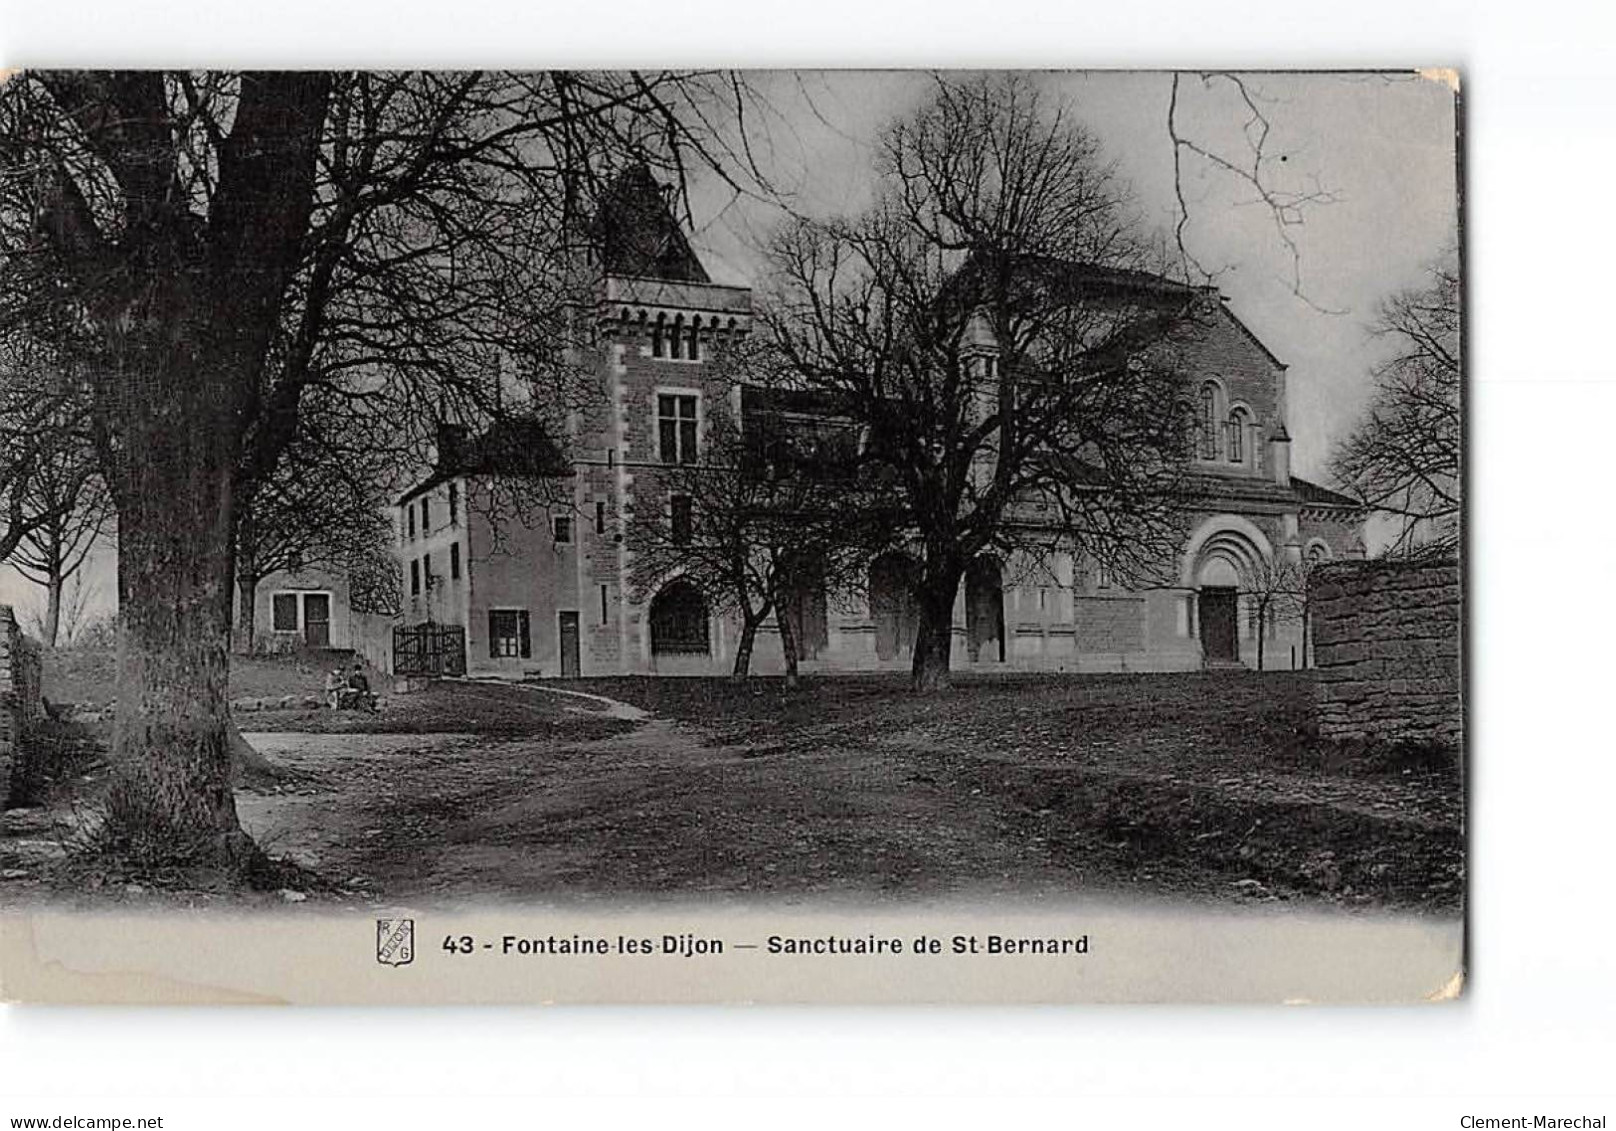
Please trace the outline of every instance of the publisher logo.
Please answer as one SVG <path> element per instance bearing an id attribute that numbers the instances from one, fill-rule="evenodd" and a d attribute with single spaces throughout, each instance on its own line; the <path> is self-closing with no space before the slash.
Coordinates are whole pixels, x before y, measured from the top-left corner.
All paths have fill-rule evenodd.
<path id="1" fill-rule="evenodd" d="M 377 962 L 392 966 L 402 966 L 412 963 L 414 954 L 414 919 L 400 918 L 396 919 L 380 919 L 376 920 L 377 934 Z"/>

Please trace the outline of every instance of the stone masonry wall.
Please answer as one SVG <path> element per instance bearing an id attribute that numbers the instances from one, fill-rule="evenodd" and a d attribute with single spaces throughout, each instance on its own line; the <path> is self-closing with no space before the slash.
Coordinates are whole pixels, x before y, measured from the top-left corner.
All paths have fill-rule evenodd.
<path id="1" fill-rule="evenodd" d="M 1083 653 L 1132 653 L 1144 651 L 1144 639 L 1146 604 L 1143 597 L 1096 597 L 1078 596 L 1073 599 L 1073 619 L 1077 652 Z"/>
<path id="2" fill-rule="evenodd" d="M 41 686 L 41 655 L 38 645 L 23 635 L 10 606 L 0 605 L 0 795 L 9 792 L 14 766 L 28 726 L 42 714 Z"/>
<path id="3" fill-rule="evenodd" d="M 1459 571 L 1455 563 L 1373 561 L 1334 562 L 1317 568 L 1310 577 L 1309 591 L 1316 670 L 1314 698 L 1321 737 L 1336 739 L 1376 739 L 1457 745 L 1461 737 L 1462 715 L 1460 651 L 1461 605 Z"/>

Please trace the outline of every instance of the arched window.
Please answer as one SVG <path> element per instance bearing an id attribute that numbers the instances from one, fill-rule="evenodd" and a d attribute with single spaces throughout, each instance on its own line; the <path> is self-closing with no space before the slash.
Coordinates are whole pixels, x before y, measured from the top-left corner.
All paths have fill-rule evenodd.
<path id="1" fill-rule="evenodd" d="M 664 314 L 658 313 L 651 327 L 652 357 L 657 358 L 664 356 L 663 340 L 664 336 Z"/>
<path id="2" fill-rule="evenodd" d="M 664 587 L 651 602 L 649 613 L 652 654 L 657 655 L 686 654 L 709 654 L 709 618 L 707 602 L 699 590 L 688 581 L 676 579 Z"/>
<path id="3" fill-rule="evenodd" d="M 681 345 L 684 332 L 683 315 L 675 315 L 669 337 L 669 352 L 668 356 L 672 359 L 679 359 L 681 355 Z"/>
<path id="4" fill-rule="evenodd" d="M 1244 442 L 1248 416 L 1243 409 L 1236 408 L 1230 414 L 1228 424 L 1228 458 L 1231 463 L 1243 463 L 1245 458 L 1245 447 Z"/>
<path id="5" fill-rule="evenodd" d="M 1199 430 L 1200 456 L 1204 459 L 1215 459 L 1217 455 L 1217 386 L 1210 381 L 1202 386 L 1200 394 L 1200 413 Z"/>
<path id="6" fill-rule="evenodd" d="M 687 356 L 691 360 L 699 360 L 700 353 L 699 340 L 700 318 L 697 316 L 692 318 L 689 332 Z"/>

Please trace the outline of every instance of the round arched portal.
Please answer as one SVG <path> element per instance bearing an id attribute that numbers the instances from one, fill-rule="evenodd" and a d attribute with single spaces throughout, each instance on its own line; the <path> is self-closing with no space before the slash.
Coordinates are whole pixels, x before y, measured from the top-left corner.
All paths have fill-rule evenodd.
<path id="1" fill-rule="evenodd" d="M 1247 579 L 1257 575 L 1273 553 L 1267 537 L 1255 524 L 1239 516 L 1227 515 L 1209 519 L 1193 536 L 1185 555 L 1183 584 L 1195 591 L 1196 620 L 1204 657 L 1208 663 L 1237 663 L 1239 659 L 1239 594 Z"/>
<path id="2" fill-rule="evenodd" d="M 912 558 L 890 551 L 879 556 L 871 563 L 869 571 L 869 604 L 875 631 L 876 654 L 880 660 L 890 660 L 913 648 L 918 626 L 918 611 L 914 591 L 920 570 Z"/>
<path id="3" fill-rule="evenodd" d="M 706 599 L 697 587 L 688 581 L 677 578 L 663 587 L 651 601 L 649 613 L 652 655 L 705 655 L 710 653 L 709 612 Z"/>
<path id="4" fill-rule="evenodd" d="M 1004 662 L 1005 658 L 1005 640 L 1002 571 L 998 561 L 988 554 L 973 559 L 966 572 L 966 622 L 969 656 L 972 661 Z"/>

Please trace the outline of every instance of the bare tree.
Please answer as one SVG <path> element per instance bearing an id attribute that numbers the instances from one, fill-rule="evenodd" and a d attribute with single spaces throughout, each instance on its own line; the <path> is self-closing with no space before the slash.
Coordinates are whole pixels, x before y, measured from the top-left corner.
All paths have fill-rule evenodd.
<path id="1" fill-rule="evenodd" d="M 66 520 L 99 475 L 94 458 L 89 417 L 66 350 L 54 348 L 24 330 L 0 325 L 0 562 L 9 559 L 34 536 L 47 537 L 47 529 Z"/>
<path id="2" fill-rule="evenodd" d="M 1293 561 L 1282 551 L 1271 557 L 1265 557 L 1242 572 L 1240 589 L 1255 620 L 1258 671 L 1265 671 L 1266 641 L 1271 629 L 1285 623 L 1303 618 L 1306 611 L 1307 565 L 1300 561 Z"/>
<path id="3" fill-rule="evenodd" d="M 1421 287 L 1400 292 L 1384 302 L 1373 334 L 1390 344 L 1391 356 L 1374 369 L 1375 391 L 1365 417 L 1334 453 L 1333 474 L 1366 506 L 1394 518 L 1399 530 L 1392 549 L 1405 552 L 1421 546 L 1441 553 L 1457 550 L 1460 538 L 1462 431 L 1460 412 L 1462 377 L 1460 287 L 1456 253 L 1450 251 L 1429 268 L 1429 282 Z"/>
<path id="4" fill-rule="evenodd" d="M 38 453 L 29 481 L 22 492 L 29 521 L 9 563 L 24 577 L 45 591 L 45 605 L 39 624 L 41 639 L 49 646 L 56 647 L 62 624 L 64 587 L 77 574 L 113 522 L 112 507 L 91 448 L 74 440 L 71 427 L 56 418 L 45 423 L 51 431 L 52 445 Z"/>
<path id="5" fill-rule="evenodd" d="M 745 428 L 721 405 L 710 414 L 700 462 L 666 468 L 656 477 L 667 506 L 640 511 L 630 528 L 635 588 L 648 595 L 670 577 L 679 576 L 699 588 L 717 610 L 737 613 L 742 625 L 732 671 L 737 679 L 749 675 L 757 633 L 772 614 L 779 627 L 788 686 L 797 683 L 801 646 L 791 601 L 806 593 L 837 594 L 849 588 L 884 532 L 873 497 L 856 475 L 857 431 L 850 420 L 827 417 L 812 431 L 788 430 L 777 417 L 760 413 L 748 419 Z"/>
<path id="6" fill-rule="evenodd" d="M 1206 294 L 1138 270 L 1147 260 L 1122 188 L 1068 105 L 1050 101 L 1034 77 L 1019 74 L 968 80 L 939 78 L 933 98 L 883 136 L 877 161 L 884 193 L 855 219 L 790 224 L 773 244 L 776 292 L 762 314 L 797 383 L 837 395 L 869 433 L 863 459 L 884 466 L 923 555 L 916 593 L 920 619 L 912 672 L 915 687 L 927 691 L 949 683 L 952 609 L 964 571 L 982 553 L 1042 552 L 1061 544 L 1108 564 L 1120 577 L 1150 576 L 1178 538 L 1174 500 L 1185 457 L 1184 419 L 1173 407 L 1181 390 L 1175 343 L 1192 330 Z"/>
<path id="7" fill-rule="evenodd" d="M 739 86 L 723 76 L 652 74 L 29 72 L 13 77 L 0 95 L 0 326 L 29 326 L 45 341 L 70 333 L 83 344 L 93 436 L 119 517 L 121 637 L 113 780 L 108 799 L 106 843 L 143 860 L 239 868 L 262 860 L 238 823 L 232 795 L 227 680 L 237 499 L 270 476 L 306 413 L 391 422 L 396 453 L 421 457 L 439 418 L 474 420 L 563 394 L 576 315 L 586 216 L 597 184 L 630 159 L 681 172 L 690 154 L 707 167 L 729 165 L 708 140 Z"/>

